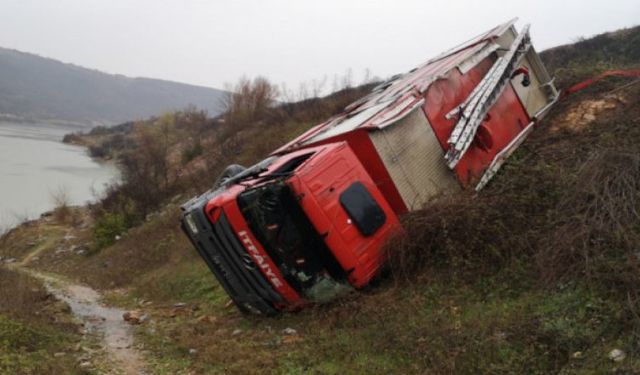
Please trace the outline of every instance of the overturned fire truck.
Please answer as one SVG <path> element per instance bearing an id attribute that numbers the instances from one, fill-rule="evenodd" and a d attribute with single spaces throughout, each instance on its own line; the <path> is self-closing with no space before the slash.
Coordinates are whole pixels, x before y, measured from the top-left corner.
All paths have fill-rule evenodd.
<path id="1" fill-rule="evenodd" d="M 370 94 L 346 107 L 343 112 L 316 126 L 271 154 L 268 158 L 249 168 L 233 165 L 227 168 L 211 190 L 183 205 L 182 227 L 215 276 L 242 312 L 270 315 L 330 299 L 347 291 L 364 287 L 378 274 L 383 264 L 382 248 L 386 240 L 400 231 L 399 216 L 422 207 L 436 195 L 468 189 L 481 190 L 560 96 L 531 43 L 528 25 L 518 34 L 513 19 L 374 88 Z"/>

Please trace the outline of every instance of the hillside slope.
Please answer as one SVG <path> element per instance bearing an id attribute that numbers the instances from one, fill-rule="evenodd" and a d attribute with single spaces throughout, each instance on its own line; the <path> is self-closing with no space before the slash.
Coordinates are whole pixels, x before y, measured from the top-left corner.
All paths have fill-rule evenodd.
<path id="1" fill-rule="evenodd" d="M 612 32 L 603 33 L 587 39 L 583 39 L 575 43 L 556 47 L 540 52 L 541 57 L 550 73 L 557 78 L 557 85 L 562 88 L 581 80 L 586 79 L 605 69 L 619 69 L 636 67 L 640 66 L 640 26 L 637 26 Z"/>
<path id="2" fill-rule="evenodd" d="M 327 304 L 270 319 L 243 316 L 233 306 L 178 226 L 179 206 L 188 196 L 208 188 L 221 169 L 230 162 L 249 164 L 363 93 L 352 89 L 327 98 L 271 109 L 238 131 L 228 119 L 220 124 L 197 113 L 182 113 L 93 135 L 96 145 L 137 168 L 124 166 L 126 183 L 90 210 L 93 218 L 76 220 L 61 209 L 37 222 L 19 227 L 0 239 L 0 256 L 14 258 L 31 268 L 65 275 L 104 292 L 109 302 L 135 311 L 148 318 L 134 329 L 151 373 L 201 374 L 222 373 L 253 374 L 271 373 L 294 374 L 482 373 L 501 374 L 546 373 L 640 373 L 640 262 L 637 250 L 640 243 L 640 84 L 626 86 L 630 79 L 608 79 L 559 103 L 511 158 L 481 195 L 439 201 L 403 219 L 408 235 L 392 246 L 391 275 L 370 289 Z M 584 73 L 582 67 L 603 67 L 597 52 L 576 67 L 556 65 L 553 71 L 562 71 L 570 84 Z M 612 56 L 607 65 L 614 68 L 631 66 L 624 56 Z M 143 188 L 141 181 L 152 181 L 158 192 Z M 165 176 L 156 172 L 171 165 Z M 147 169 L 150 177 L 138 180 Z"/>
<path id="3" fill-rule="evenodd" d="M 640 122 L 640 85 L 632 86 L 607 99 L 607 84 L 562 102 L 516 153 L 479 197 L 439 202 L 404 219 L 408 236 L 393 247 L 392 276 L 368 291 L 356 293 L 343 300 L 270 319 L 243 316 L 233 305 L 178 227 L 178 203 L 186 198 L 181 195 L 146 218 L 142 224 L 120 233 L 121 239 L 101 248 L 95 246 L 95 237 L 118 221 L 118 214 L 103 215 L 102 223 L 89 226 L 68 220 L 64 231 L 52 232 L 62 224 L 54 215 L 12 231 L 0 241 L 0 255 L 28 261 L 29 268 L 63 274 L 105 292 L 108 301 L 148 317 L 147 321 L 134 328 L 139 345 L 143 346 L 150 373 L 204 374 L 217 373 L 260 374 L 265 372 L 286 374 L 431 373 L 637 373 L 640 369 L 639 276 L 637 246 L 639 239 L 637 204 L 640 200 Z M 53 245 L 31 257 L 34 246 L 41 248 L 45 239 Z M 615 349 L 625 354 L 618 362 L 608 358 Z"/>
<path id="4" fill-rule="evenodd" d="M 14 50 L 0 48 L 0 115 L 13 115 L 22 118 L 37 120 L 61 120 L 89 124 L 111 124 L 145 118 L 165 112 L 182 109 L 190 105 L 207 110 L 211 116 L 217 114 L 221 111 L 220 100 L 224 92 L 220 90 L 160 80 L 144 78 L 130 78 L 119 75 L 113 75 Z"/>

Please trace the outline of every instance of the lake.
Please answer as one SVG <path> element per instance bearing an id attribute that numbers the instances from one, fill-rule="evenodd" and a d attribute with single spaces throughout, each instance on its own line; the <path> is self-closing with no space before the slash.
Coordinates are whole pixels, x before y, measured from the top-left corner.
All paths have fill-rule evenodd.
<path id="1" fill-rule="evenodd" d="M 117 181 L 119 173 L 115 166 L 96 162 L 87 155 L 85 148 L 61 143 L 64 134 L 79 130 L 78 128 L 35 124 L 20 124 L 0 122 L 0 233 L 24 220 L 36 218 L 41 214 L 54 208 L 55 204 L 52 195 L 61 190 L 65 191 L 72 205 L 79 205 L 93 200 L 104 191 L 106 184 Z"/>

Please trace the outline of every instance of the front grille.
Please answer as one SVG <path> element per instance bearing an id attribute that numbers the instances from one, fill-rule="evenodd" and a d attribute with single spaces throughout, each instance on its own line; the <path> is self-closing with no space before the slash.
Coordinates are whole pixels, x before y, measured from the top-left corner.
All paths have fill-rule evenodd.
<path id="1" fill-rule="evenodd" d="M 204 214 L 203 205 L 195 205 L 194 209 L 187 211 L 185 215 L 192 215 L 198 229 L 198 233 L 194 234 L 189 231 L 183 220 L 183 229 L 191 239 L 203 259 L 228 293 L 241 310 L 252 312 L 256 309 L 262 313 L 270 315 L 275 313 L 274 303 L 284 303 L 283 299 L 274 289 L 254 263 L 252 258 L 240 241 L 233 230 L 225 214 L 222 213 L 216 223 L 211 223 Z"/>

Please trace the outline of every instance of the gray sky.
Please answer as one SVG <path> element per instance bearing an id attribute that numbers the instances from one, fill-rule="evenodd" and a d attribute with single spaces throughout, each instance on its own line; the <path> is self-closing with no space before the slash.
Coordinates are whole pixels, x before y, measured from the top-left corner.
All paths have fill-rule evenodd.
<path id="1" fill-rule="evenodd" d="M 640 24 L 640 0 L 525 0 L 497 1 L 451 0 L 447 2 L 424 0 L 367 1 L 361 0 L 83 0 L 0 0 L 0 46 L 16 49 L 111 73 L 158 78 L 221 88 L 227 82 L 234 82 L 241 76 L 263 75 L 276 83 L 284 83 L 293 88 L 306 81 L 343 74 L 351 67 L 355 81 L 361 80 L 367 67 L 376 75 L 382 77 L 405 71 L 450 47 L 513 17 L 519 17 L 518 28 L 532 22 L 532 36 L 537 50 L 571 42 L 577 38 Z"/>

